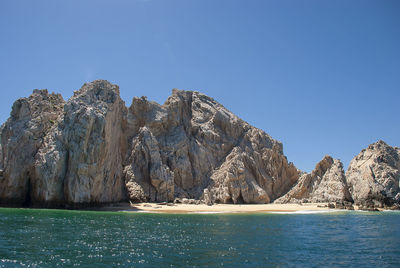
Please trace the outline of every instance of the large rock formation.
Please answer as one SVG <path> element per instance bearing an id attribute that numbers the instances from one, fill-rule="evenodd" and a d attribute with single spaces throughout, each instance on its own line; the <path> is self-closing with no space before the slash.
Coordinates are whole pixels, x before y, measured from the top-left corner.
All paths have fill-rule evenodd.
<path id="1" fill-rule="evenodd" d="M 13 105 L 10 118 L 0 127 L 0 203 L 19 206 L 62 207 L 76 207 L 123 201 L 171 201 L 177 198 L 202 200 L 207 203 L 243 203 L 296 202 L 336 202 L 353 201 L 364 206 L 386 206 L 400 203 L 399 183 L 400 175 L 400 149 L 391 147 L 381 141 L 371 145 L 352 160 L 345 178 L 342 163 L 327 156 L 319 163 L 311 174 L 302 174 L 284 157 L 282 144 L 265 133 L 240 119 L 214 100 L 198 92 L 173 90 L 172 94 L 162 106 L 145 98 L 133 98 L 131 106 L 127 108 L 119 95 L 119 87 L 101 79 L 84 85 L 66 103 L 59 94 L 50 94 L 45 90 L 35 90 L 30 97 L 17 100 Z"/>
<path id="2" fill-rule="evenodd" d="M 400 178 L 400 148 L 388 146 L 384 141 L 378 141 L 360 152 L 351 162 L 346 173 L 347 181 L 350 187 L 350 191 L 356 204 L 363 206 L 372 207 L 392 206 L 394 203 L 400 204 L 400 192 L 399 188 Z"/>
<path id="3" fill-rule="evenodd" d="M 43 143 L 46 133 L 58 122 L 59 118 L 63 111 L 64 101 L 60 94 L 49 94 L 47 90 L 34 90 L 32 95 L 28 98 L 22 98 L 16 101 L 13 105 L 10 117 L 2 126 L 0 130 L 0 203 L 19 205 L 30 203 L 31 192 L 34 181 L 34 158 Z"/>
<path id="4" fill-rule="evenodd" d="M 262 131 L 251 126 L 234 115 L 211 98 L 197 92 L 174 90 L 163 106 L 143 98 L 135 98 L 128 110 L 120 98 L 118 87 L 102 79 L 85 85 L 65 104 L 60 95 L 50 94 L 45 90 L 35 90 L 31 97 L 18 100 L 14 105 L 10 119 L 1 127 L 0 170 L 0 202 L 18 205 L 55 206 L 75 206 L 123 201 L 170 201 L 176 198 L 206 199 L 210 202 L 237 203 L 265 203 L 270 202 L 287 192 L 298 179 L 299 173 L 283 154 L 282 145 Z"/>
<path id="5" fill-rule="evenodd" d="M 143 97 L 134 99 L 127 116 L 127 135 L 129 143 L 129 154 L 125 169 L 125 177 L 130 198 L 134 200 L 146 200 L 151 201 L 172 200 L 173 197 L 203 199 L 205 193 L 211 202 L 232 203 L 268 203 L 286 192 L 298 180 L 298 173 L 293 164 L 289 164 L 282 150 L 282 144 L 273 139 L 264 132 L 251 126 L 237 117 L 213 99 L 198 92 L 173 90 L 172 94 L 163 105 L 148 101 Z"/>
<path id="6" fill-rule="evenodd" d="M 36 156 L 35 169 L 35 185 L 33 195 L 33 202 L 79 205 L 98 203 L 116 202 L 126 198 L 125 185 L 123 179 L 123 168 L 122 163 L 123 151 L 126 146 L 123 131 L 122 124 L 126 108 L 119 95 L 119 87 L 100 80 L 85 85 L 78 91 L 74 92 L 74 96 L 65 104 L 63 115 L 56 126 L 45 136 L 45 142 Z"/>
<path id="7" fill-rule="evenodd" d="M 346 202 L 352 202 L 352 199 L 348 189 L 342 163 L 338 160 L 334 159 L 330 156 L 325 156 L 316 166 L 314 170 L 310 173 L 303 174 L 295 186 L 285 195 L 277 200 L 276 203 L 310 202 L 316 203 L 323 202 L 337 202 L 341 203 Z"/>

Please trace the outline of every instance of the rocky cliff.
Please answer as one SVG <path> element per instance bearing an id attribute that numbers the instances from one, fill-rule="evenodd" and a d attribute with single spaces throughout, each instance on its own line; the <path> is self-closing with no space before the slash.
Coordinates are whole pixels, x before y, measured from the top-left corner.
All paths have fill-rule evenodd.
<path id="1" fill-rule="evenodd" d="M 127 124 L 126 135 L 128 139 L 128 155 L 124 164 L 125 181 L 130 199 L 136 201 L 172 201 L 175 197 L 182 198 L 206 199 L 211 202 L 232 203 L 268 203 L 286 192 L 297 181 L 299 174 L 293 164 L 288 163 L 286 158 L 283 154 L 282 144 L 273 139 L 264 132 L 249 125 L 211 98 L 198 92 L 173 90 L 172 94 L 163 105 L 148 101 L 146 98 L 135 98 L 127 113 Z"/>
<path id="2" fill-rule="evenodd" d="M 0 128 L 0 203 L 8 205 L 47 207 L 78 207 L 124 201 L 140 202 L 147 201 L 153 202 L 191 199 L 208 203 L 229 203 L 310 202 L 354 202 L 369 207 L 399 204 L 400 151 L 380 141 L 370 146 L 353 159 L 345 176 L 341 161 L 326 156 L 310 174 L 304 174 L 284 157 L 282 144 L 264 132 L 243 121 L 213 99 L 199 92 L 175 90 L 162 106 L 143 97 L 134 99 L 128 108 L 120 98 L 118 87 L 102 79 L 82 86 L 66 103 L 59 94 L 49 94 L 47 90 L 34 90 L 30 97 L 17 100 L 13 105 L 10 117 Z"/>
<path id="3" fill-rule="evenodd" d="M 367 149 L 362 150 L 357 156 L 352 159 L 346 173 L 346 176 L 350 191 L 356 204 L 366 207 L 379 207 L 390 206 L 400 203 L 400 191 L 399 187 L 400 179 L 400 148 L 388 146 L 384 141 L 379 141 L 370 145 L 369 145 Z"/>
<path id="4" fill-rule="evenodd" d="M 39 206 L 44 207 L 65 206 L 72 207 L 122 201 L 172 201 L 176 198 L 191 198 L 211 202 L 234 203 L 268 203 L 287 192 L 298 179 L 299 173 L 283 154 L 282 144 L 272 138 L 264 132 L 249 125 L 211 98 L 198 92 L 173 90 L 172 94 L 162 106 L 143 97 L 134 99 L 129 109 L 120 98 L 118 87 L 102 79 L 82 86 L 66 103 L 58 94 L 50 94 L 45 90 L 35 90 L 30 97 L 17 100 L 13 106 L 11 116 L 1 128 L 0 169 L 0 202 L 4 204 Z"/>
<path id="5" fill-rule="evenodd" d="M 343 165 L 339 160 L 335 160 L 328 156 L 318 163 L 314 171 L 309 174 L 303 174 L 293 188 L 286 194 L 274 202 L 278 203 L 309 202 L 332 202 L 342 204 L 348 204 L 349 201 L 362 208 L 374 209 L 379 208 L 400 208 L 400 148 L 389 146 L 384 141 L 379 141 L 370 145 L 353 158 L 345 174 L 343 171 Z"/>
<path id="6" fill-rule="evenodd" d="M 74 96 L 64 105 L 63 111 L 55 125 L 46 134 L 42 145 L 35 156 L 34 173 L 32 177 L 31 202 L 35 204 L 50 205 L 54 204 L 61 205 L 65 204 L 73 206 L 79 205 L 114 202 L 126 199 L 126 193 L 123 175 L 123 168 L 122 164 L 124 148 L 126 148 L 123 130 L 123 122 L 126 111 L 124 102 L 120 99 L 118 87 L 105 81 L 97 81 L 85 85 L 78 91 L 74 92 Z"/>
<path id="7" fill-rule="evenodd" d="M 277 200 L 276 203 L 310 202 L 314 203 L 325 202 L 352 202 L 352 198 L 349 192 L 342 164 L 339 160 L 334 159 L 330 156 L 325 156 L 316 166 L 314 170 L 310 173 L 302 175 L 296 185 L 285 195 Z"/>
<path id="8" fill-rule="evenodd" d="M 63 112 L 63 108 L 65 103 L 61 95 L 55 94 L 49 94 L 47 90 L 34 90 L 32 95 L 28 98 L 22 98 L 18 100 L 13 104 L 10 118 L 1 126 L 0 133 L 0 199 L 1 203 L 14 204 L 18 205 L 29 204 L 31 200 L 31 194 L 33 190 L 35 163 L 35 157 L 38 151 L 43 145 L 46 134 L 58 123 Z"/>

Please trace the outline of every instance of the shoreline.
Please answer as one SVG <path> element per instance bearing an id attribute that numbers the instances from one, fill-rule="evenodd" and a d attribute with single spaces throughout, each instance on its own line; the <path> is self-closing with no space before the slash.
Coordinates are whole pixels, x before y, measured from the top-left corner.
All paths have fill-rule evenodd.
<path id="1" fill-rule="evenodd" d="M 212 204 L 214 205 L 198 204 L 166 203 L 136 203 L 120 202 L 101 206 L 93 207 L 69 208 L 56 208 L 32 207 L 0 206 L 0 208 L 13 208 L 36 209 L 47 209 L 85 211 L 102 211 L 115 212 L 138 213 L 153 213 L 176 214 L 259 214 L 265 213 L 280 214 L 305 214 L 326 213 L 352 211 L 362 212 L 385 211 L 400 211 L 396 210 L 383 208 L 374 209 L 374 210 L 363 209 L 355 205 L 352 207 L 355 209 L 337 208 L 333 208 L 328 206 L 329 203 L 304 203 L 300 204 L 296 203 L 277 204 L 273 203 L 265 204 Z"/>
<path id="2" fill-rule="evenodd" d="M 301 204 L 221 204 L 215 204 L 210 206 L 205 204 L 185 204 L 163 203 L 120 203 L 112 206 L 107 206 L 99 209 L 101 210 L 125 212 L 135 213 L 136 212 L 180 214 L 194 213 L 203 214 L 225 213 L 229 214 L 244 213 L 294 213 L 298 212 L 311 213 L 334 212 L 341 211 L 340 209 L 332 209 L 327 207 L 328 203 L 310 203 L 299 205 Z"/>

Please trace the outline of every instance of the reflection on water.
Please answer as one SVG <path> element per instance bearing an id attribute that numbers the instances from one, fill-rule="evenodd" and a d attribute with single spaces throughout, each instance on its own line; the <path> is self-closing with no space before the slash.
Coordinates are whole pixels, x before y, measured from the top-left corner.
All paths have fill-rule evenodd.
<path id="1" fill-rule="evenodd" d="M 315 267 L 399 267 L 400 251 L 400 212 L 367 213 L 349 212 L 304 215 L 254 214 L 177 215 L 103 212 L 15 209 L 0 209 L 0 265 L 13 267 L 19 264 L 29 264 L 35 266 L 54 266 L 58 264 L 92 266 L 150 266 L 171 265 L 175 266 L 282 267 L 290 266 Z"/>

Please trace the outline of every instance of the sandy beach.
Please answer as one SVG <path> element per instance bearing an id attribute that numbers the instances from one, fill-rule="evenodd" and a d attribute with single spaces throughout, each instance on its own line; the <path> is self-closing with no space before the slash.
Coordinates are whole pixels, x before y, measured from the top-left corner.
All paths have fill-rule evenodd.
<path id="1" fill-rule="evenodd" d="M 203 204 L 184 204 L 162 203 L 137 203 L 131 204 L 127 203 L 123 203 L 110 207 L 103 208 L 108 210 L 132 212 L 144 212 L 167 213 L 256 213 L 279 212 L 300 212 L 302 211 L 310 213 L 312 212 L 333 211 L 332 209 L 329 209 L 325 203 L 320 203 L 316 204 L 310 203 L 299 205 L 301 204 L 215 204 L 211 206 Z"/>

